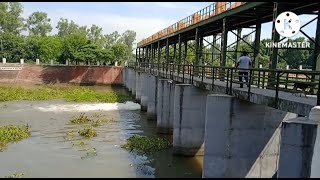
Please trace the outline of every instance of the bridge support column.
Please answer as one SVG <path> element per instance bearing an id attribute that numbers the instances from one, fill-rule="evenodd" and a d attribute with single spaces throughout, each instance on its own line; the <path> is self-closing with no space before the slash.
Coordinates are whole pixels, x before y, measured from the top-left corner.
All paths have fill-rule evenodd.
<path id="1" fill-rule="evenodd" d="M 133 76 L 134 70 L 130 68 L 126 68 L 127 70 L 127 76 L 128 74 L 127 79 L 127 83 L 128 89 L 132 94 L 133 88 L 133 83 L 135 83 L 135 76 Z"/>
<path id="2" fill-rule="evenodd" d="M 127 76 L 128 72 L 128 68 L 124 67 L 122 73 L 123 82 L 123 86 L 127 89 L 128 89 L 127 81 L 128 75 Z"/>
<path id="3" fill-rule="evenodd" d="M 148 87 L 149 89 L 148 77 L 149 75 L 145 73 L 141 73 L 140 75 L 141 81 L 141 111 L 147 111 L 148 101 Z"/>
<path id="4" fill-rule="evenodd" d="M 157 113 L 157 132 L 163 134 L 172 134 L 173 128 L 174 98 L 175 94 L 175 84 L 174 82 L 167 79 L 160 79 L 158 82 L 158 95 L 157 100 L 158 98 Z"/>
<path id="5" fill-rule="evenodd" d="M 320 129 L 319 125 L 320 121 L 320 106 L 314 106 L 316 107 L 312 108 L 309 114 L 309 120 L 314 121 L 316 122 L 318 126 L 317 131 L 313 154 L 311 168 L 311 172 L 310 177 L 313 178 L 318 178 L 320 177 L 320 173 L 319 169 L 320 165 Z"/>
<path id="6" fill-rule="evenodd" d="M 206 98 L 209 91 L 196 88 L 196 87 L 190 84 L 178 84 L 175 86 L 174 113 L 174 120 L 173 143 L 173 154 L 177 155 L 192 156 L 199 155 L 203 155 L 203 148 L 205 128 L 205 120 L 206 102 Z"/>
<path id="7" fill-rule="evenodd" d="M 136 77 L 136 87 L 135 98 L 138 103 L 142 102 L 141 101 L 142 84 L 142 77 L 141 73 L 143 72 L 140 71 L 136 71 L 135 75 Z"/>
<path id="8" fill-rule="evenodd" d="M 147 80 L 148 89 L 147 87 L 148 92 L 147 117 L 147 119 L 152 120 L 156 120 L 157 118 L 157 107 L 158 83 L 158 76 L 150 75 L 148 75 L 148 82 Z"/>
<path id="9" fill-rule="evenodd" d="M 133 96 L 135 97 L 136 95 L 136 70 L 132 69 L 130 69 L 130 87 L 132 91 L 131 91 Z"/>
<path id="10" fill-rule="evenodd" d="M 306 117 L 300 117 L 293 119 L 289 120 L 282 123 L 281 142 L 280 151 L 279 166 L 278 171 L 277 178 L 310 178 L 311 168 L 312 162 L 312 158 L 315 146 L 315 141 L 317 134 L 317 130 L 318 126 L 317 122 L 313 121 L 306 121 Z M 316 170 L 319 171 L 319 169 Z"/>
<path id="11" fill-rule="evenodd" d="M 250 177 L 271 177 L 275 174 L 277 167 L 277 162 L 279 154 L 280 127 L 281 121 L 297 117 L 297 114 L 289 113 L 261 105 L 254 104 L 246 101 L 239 100 L 234 97 L 227 95 L 212 94 L 207 96 L 206 112 L 205 139 L 203 177 L 220 178 L 235 177 L 239 178 Z"/>

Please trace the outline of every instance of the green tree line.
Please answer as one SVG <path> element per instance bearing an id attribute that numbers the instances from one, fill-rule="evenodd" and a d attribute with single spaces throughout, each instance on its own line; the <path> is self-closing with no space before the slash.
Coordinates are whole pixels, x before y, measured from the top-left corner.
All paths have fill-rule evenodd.
<path id="1" fill-rule="evenodd" d="M 67 59 L 70 64 L 95 64 L 99 62 L 101 64 L 113 64 L 117 61 L 122 64 L 127 60 L 132 62 L 135 56 L 132 52 L 133 50 L 133 44 L 136 39 L 136 31 L 128 30 L 121 34 L 116 31 L 110 34 L 103 34 L 103 29 L 95 24 L 90 27 L 77 25 L 73 20 L 69 20 L 61 17 L 56 26 L 58 33 L 54 35 L 49 35 L 53 29 L 51 25 L 51 20 L 45 12 L 34 12 L 26 19 L 22 18 L 23 8 L 22 3 L 16 2 L 0 2 L 0 46 L 1 58 L 6 58 L 8 62 L 19 62 L 20 59 L 25 59 L 26 62 L 35 62 L 36 59 L 40 59 L 41 63 L 48 63 L 52 60 L 57 63 L 65 63 Z M 27 31 L 29 35 L 23 35 L 22 31 Z"/>

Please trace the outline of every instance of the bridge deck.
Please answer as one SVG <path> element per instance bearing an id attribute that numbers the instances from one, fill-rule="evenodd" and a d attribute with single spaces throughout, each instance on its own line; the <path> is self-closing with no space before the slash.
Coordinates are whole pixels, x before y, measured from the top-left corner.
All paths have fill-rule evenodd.
<path id="1" fill-rule="evenodd" d="M 316 96 L 308 96 L 307 98 L 302 95 L 301 97 L 298 95 L 294 95 L 291 93 L 279 91 L 277 109 L 298 114 L 304 116 L 308 116 L 309 113 L 312 107 L 316 106 L 317 100 Z M 232 89 L 231 95 L 243 100 L 249 101 L 253 103 L 274 107 L 275 97 L 275 90 L 269 89 L 264 89 L 251 86 L 249 99 L 248 96 L 248 89 L 245 85 L 244 88 L 240 88 L 240 84 L 233 84 Z M 185 74 L 183 79 L 183 74 L 172 73 L 170 74 L 160 70 L 159 72 L 155 71 L 152 73 L 161 77 L 174 80 L 180 83 L 189 83 L 201 88 L 204 88 L 213 92 L 221 94 L 226 94 L 227 87 L 226 82 L 221 81 L 214 79 L 214 86 L 212 86 L 212 79 L 204 78 L 203 81 L 198 77 L 193 77 L 193 83 L 191 76 Z M 141 71 L 147 72 L 147 70 L 143 70 Z"/>
<path id="2" fill-rule="evenodd" d="M 153 39 L 152 41 L 145 43 L 139 42 L 138 48 L 145 47 L 153 43 L 160 41 L 160 46 L 165 46 L 166 42 L 165 40 L 169 37 L 169 44 L 175 44 L 178 40 L 178 35 L 181 34 L 184 40 L 192 40 L 195 38 L 195 34 L 196 28 L 199 28 L 201 33 L 205 36 L 213 35 L 222 32 L 223 19 L 227 17 L 228 23 L 228 30 L 234 30 L 240 28 L 244 28 L 258 24 L 256 22 L 262 23 L 271 22 L 273 19 L 273 12 L 274 2 L 247 2 L 247 3 L 233 9 L 227 10 L 222 13 L 201 21 L 181 30 L 172 33 L 157 39 Z M 281 11 L 289 11 L 293 12 L 298 15 L 305 14 L 314 14 L 314 11 L 318 10 L 317 2 L 279 2 L 280 8 L 281 6 Z"/>

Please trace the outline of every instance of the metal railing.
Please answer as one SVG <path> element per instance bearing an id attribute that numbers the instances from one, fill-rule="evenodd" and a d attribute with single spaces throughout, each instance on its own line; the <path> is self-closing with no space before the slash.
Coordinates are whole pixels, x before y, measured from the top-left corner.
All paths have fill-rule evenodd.
<path id="1" fill-rule="evenodd" d="M 161 38 L 162 37 L 166 36 L 198 23 L 209 18 L 222 13 L 228 10 L 235 8 L 244 4 L 246 3 L 244 2 L 217 2 L 219 3 L 214 3 L 202 9 L 183 19 L 167 27 L 148 37 L 137 43 L 138 48 L 139 47 L 150 42 Z"/>
<path id="2" fill-rule="evenodd" d="M 242 85 L 248 89 L 248 94 L 247 98 L 250 102 L 250 95 L 252 92 L 252 88 L 267 89 L 276 91 L 275 92 L 274 96 L 275 100 L 273 107 L 278 108 L 279 92 L 302 93 L 300 89 L 294 89 L 295 84 L 299 84 L 300 86 L 304 86 L 311 90 L 307 92 L 303 92 L 305 95 L 315 95 L 317 98 L 317 105 L 320 105 L 320 91 L 318 91 L 320 84 L 320 71 L 289 70 L 277 70 L 257 68 L 241 69 L 247 71 L 248 83 L 246 83 L 239 81 L 239 69 L 234 67 L 206 66 L 183 64 L 152 63 L 128 63 L 129 68 L 134 68 L 141 71 L 156 75 L 160 75 L 171 80 L 175 76 L 182 77 L 182 83 L 188 83 L 193 84 L 195 80 L 202 83 L 207 83 L 211 84 L 211 90 L 214 90 L 214 87 L 217 81 L 225 83 L 226 90 L 225 94 L 233 95 L 233 88 L 238 88 Z"/>

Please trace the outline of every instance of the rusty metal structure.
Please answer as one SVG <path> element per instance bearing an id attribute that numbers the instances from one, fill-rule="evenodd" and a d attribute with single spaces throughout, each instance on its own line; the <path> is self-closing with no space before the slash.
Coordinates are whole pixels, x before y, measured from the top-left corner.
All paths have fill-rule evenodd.
<path id="1" fill-rule="evenodd" d="M 173 59 L 179 64 L 184 64 L 184 59 L 186 59 L 188 52 L 189 42 L 192 41 L 194 44 L 193 53 L 194 59 L 192 64 L 197 65 L 204 65 L 202 61 L 204 54 L 202 51 L 204 47 L 204 42 L 211 46 L 212 51 L 211 54 L 212 62 L 215 59 L 219 60 L 219 66 L 226 66 L 226 60 L 232 58 L 227 56 L 228 47 L 236 43 L 236 48 L 235 53 L 238 53 L 238 43 L 241 41 L 249 45 L 252 50 L 251 55 L 254 61 L 254 67 L 258 69 L 259 63 L 257 57 L 259 53 L 259 49 L 261 32 L 261 24 L 268 22 L 273 22 L 281 12 L 290 11 L 298 15 L 308 14 L 317 15 L 317 17 L 302 26 L 300 31 L 303 34 L 314 44 L 313 53 L 313 65 L 312 69 L 316 71 L 316 60 L 320 51 L 320 32 L 319 12 L 320 6 L 318 2 L 216 2 L 183 19 L 164 29 L 144 39 L 137 44 L 136 55 L 136 61 L 139 62 L 161 63 L 161 58 L 166 63 L 172 63 Z M 278 52 L 278 48 L 272 47 L 269 52 L 270 59 L 269 64 L 269 69 L 276 69 L 279 58 L 285 59 Z M 315 40 L 305 33 L 302 28 L 309 24 L 317 19 Z M 250 28 L 254 30 L 249 34 L 254 36 L 254 43 L 247 42 L 245 38 L 241 36 L 241 29 Z M 279 42 L 284 40 L 285 38 L 280 39 L 280 35 L 275 30 L 275 25 L 273 23 L 272 32 L 272 42 Z M 228 31 L 235 35 L 237 40 L 227 47 L 228 37 Z M 174 56 L 170 57 L 169 48 L 171 45 L 174 50 Z M 205 37 L 213 37 L 213 41 L 209 42 Z"/>
<path id="2" fill-rule="evenodd" d="M 236 81 L 237 77 L 236 73 L 237 69 L 232 66 L 227 66 L 227 60 L 235 61 L 238 57 L 239 47 L 239 42 L 243 42 L 248 45 L 251 49 L 249 53 L 253 60 L 253 68 L 250 69 L 250 85 L 265 89 L 275 90 L 277 100 L 279 91 L 283 91 L 292 92 L 288 87 L 292 88 L 294 83 L 301 82 L 308 84 L 312 87 L 310 93 L 317 96 L 317 104 L 320 105 L 320 91 L 318 91 L 320 84 L 320 62 L 316 61 L 320 59 L 320 23 L 319 16 L 320 2 L 218 2 L 210 5 L 139 42 L 136 51 L 136 62 L 130 64 L 130 68 L 141 69 L 152 72 L 165 72 L 166 78 L 170 78 L 166 74 L 176 74 L 184 77 L 189 76 L 191 81 L 193 78 L 212 79 L 212 87 L 217 79 L 222 82 L 226 82 L 227 86 L 232 88 L 232 83 L 242 83 Z M 285 11 L 290 11 L 298 15 L 313 15 L 317 16 L 305 24 L 301 24 L 300 32 L 314 45 L 307 50 L 312 51 L 312 71 L 281 70 L 277 68 L 278 60 L 287 58 L 280 55 L 278 50 L 283 48 L 271 47 L 268 49 L 269 57 L 269 66 L 263 68 L 259 67 L 259 62 L 261 27 L 262 23 L 272 22 L 271 42 L 280 42 L 287 38 L 281 38 L 275 28 L 275 21 L 278 15 Z M 317 21 L 314 35 L 309 35 L 302 29 L 313 21 Z M 236 36 L 236 41 L 228 45 L 228 32 Z M 227 53 L 234 44 L 235 57 L 229 57 Z M 241 36 L 242 29 L 251 29 L 252 31 L 244 36 Z M 246 36 L 254 35 L 254 41 L 248 42 Z M 209 57 L 211 61 L 209 64 L 204 64 L 203 59 Z M 203 52 L 207 46 L 211 46 L 211 52 Z M 191 56 L 192 62 L 186 63 L 186 59 Z M 213 37 L 209 41 L 208 37 Z"/>

